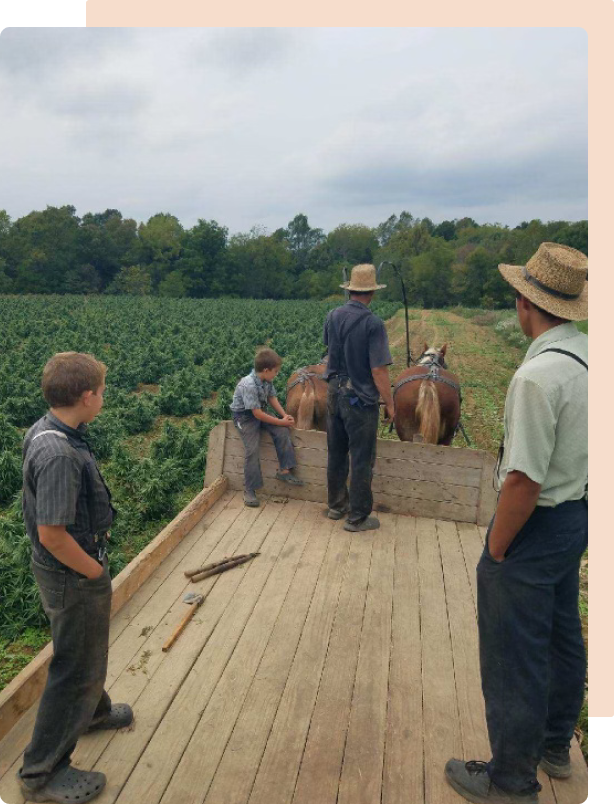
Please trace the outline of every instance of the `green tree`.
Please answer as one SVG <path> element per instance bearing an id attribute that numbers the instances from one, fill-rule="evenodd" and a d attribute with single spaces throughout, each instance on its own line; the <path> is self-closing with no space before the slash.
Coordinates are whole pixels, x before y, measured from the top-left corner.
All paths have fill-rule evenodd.
<path id="1" fill-rule="evenodd" d="M 185 288 L 187 294 L 193 297 L 216 296 L 223 295 L 226 291 L 225 261 L 224 257 L 227 246 L 228 229 L 213 221 L 199 219 L 197 224 L 184 234 L 182 255 L 176 263 L 177 269 L 181 272 Z"/>
<path id="2" fill-rule="evenodd" d="M 450 303 L 451 297 L 450 292 L 452 276 L 452 265 L 454 258 L 454 250 L 444 242 L 439 241 L 429 250 L 412 259 L 412 291 L 415 299 L 420 302 L 421 306 L 429 308 L 446 306 Z"/>
<path id="3" fill-rule="evenodd" d="M 139 247 L 136 222 L 132 219 L 124 219 L 117 209 L 108 209 L 102 213 L 87 213 L 83 216 L 79 230 L 79 262 L 83 265 L 92 265 L 100 278 L 100 284 L 103 289 L 110 283 L 123 265 L 139 262 L 139 254 L 135 254 Z"/>
<path id="4" fill-rule="evenodd" d="M 146 266 L 151 276 L 152 285 L 155 290 L 162 279 L 176 267 L 176 263 L 181 255 L 184 238 L 184 230 L 178 219 L 173 215 L 166 213 L 159 213 L 149 218 L 146 224 L 141 224 L 138 228 L 138 234 L 142 256 L 140 264 Z"/>
<path id="5" fill-rule="evenodd" d="M 327 237 L 328 252 L 332 262 L 343 262 L 352 265 L 364 263 L 371 263 L 378 248 L 378 241 L 374 230 L 362 224 L 341 224 L 329 233 Z"/>
<path id="6" fill-rule="evenodd" d="M 179 298 L 187 295 L 187 288 L 185 278 L 183 274 L 180 270 L 174 270 L 161 281 L 158 288 L 158 292 L 160 296 Z"/>
<path id="7" fill-rule="evenodd" d="M 151 295 L 153 289 L 150 272 L 144 267 L 139 265 L 133 265 L 122 268 L 108 287 L 106 292 L 112 294 L 122 294 L 140 296 Z"/>
<path id="8" fill-rule="evenodd" d="M 296 267 L 299 273 L 305 269 L 310 251 L 316 246 L 324 240 L 324 232 L 320 229 L 313 229 L 309 225 L 307 216 L 302 213 L 295 216 L 288 224 L 287 229 L 283 231 L 291 252 L 294 257 L 296 263 Z M 272 236 L 278 238 L 279 231 Z"/>
<path id="9" fill-rule="evenodd" d="M 6 242 L 6 256 L 9 274 L 15 277 L 15 287 L 18 292 L 33 293 L 61 293 L 66 272 L 79 267 L 78 241 L 79 229 L 79 219 L 75 213 L 75 208 L 69 205 L 62 207 L 47 207 L 44 211 L 31 213 L 17 220 L 10 228 Z"/>
<path id="10" fill-rule="evenodd" d="M 287 244 L 271 236 L 267 236 L 257 229 L 253 229 L 250 233 L 234 235 L 230 240 L 226 255 L 226 261 L 228 280 L 228 292 L 244 297 L 277 299 L 288 298 L 293 294 L 292 275 L 293 259 Z"/>

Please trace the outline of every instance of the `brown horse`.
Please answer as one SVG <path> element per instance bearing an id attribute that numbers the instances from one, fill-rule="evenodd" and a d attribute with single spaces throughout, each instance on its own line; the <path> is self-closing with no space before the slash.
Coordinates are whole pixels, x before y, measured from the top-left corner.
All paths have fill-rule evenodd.
<path id="1" fill-rule="evenodd" d="M 296 428 L 306 430 L 311 429 L 326 432 L 327 391 L 328 385 L 322 376 L 326 370 L 327 357 L 322 363 L 302 367 L 292 374 L 289 379 L 287 385 L 286 411 L 293 416 L 296 422 Z"/>
<path id="2" fill-rule="evenodd" d="M 460 418 L 461 391 L 459 381 L 456 375 L 446 370 L 445 357 L 447 344 L 442 345 L 441 349 L 431 348 L 425 343 L 423 353 L 414 367 L 406 369 L 397 378 L 394 389 L 395 425 L 401 441 L 412 441 L 414 436 L 419 433 L 424 442 L 432 444 L 450 445 L 456 431 Z"/>

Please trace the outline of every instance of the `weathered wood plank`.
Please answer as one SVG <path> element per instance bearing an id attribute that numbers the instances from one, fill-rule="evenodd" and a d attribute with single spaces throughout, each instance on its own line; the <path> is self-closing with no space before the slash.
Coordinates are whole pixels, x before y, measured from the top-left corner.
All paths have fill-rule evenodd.
<path id="1" fill-rule="evenodd" d="M 387 719 L 388 689 L 391 634 L 393 577 L 394 567 L 394 533 L 392 517 L 385 516 L 373 547 L 371 566 L 358 663 L 351 706 L 350 719 L 339 787 L 338 804 L 371 804 L 381 800 L 382 776 Z"/>
<path id="2" fill-rule="evenodd" d="M 475 507 L 454 503 L 408 498 L 379 492 L 374 494 L 374 510 L 386 513 L 398 513 L 457 521 L 475 522 Z M 264 494 L 276 497 L 285 497 L 327 503 L 327 495 L 325 486 L 306 483 L 303 487 L 289 487 L 280 481 L 265 477 L 263 490 Z M 229 474 L 225 475 L 228 479 L 230 488 L 238 490 L 243 488 L 243 474 Z"/>
<path id="3" fill-rule="evenodd" d="M 340 529 L 333 542 L 337 559 L 326 566 L 327 572 L 320 577 L 289 676 L 249 799 L 250 804 L 267 804 L 291 801 L 316 697 L 339 597 L 340 588 L 347 565 L 350 534 Z"/>
<path id="4" fill-rule="evenodd" d="M 382 477 L 374 475 L 372 483 L 372 490 L 374 494 L 381 493 L 421 500 L 441 501 L 450 502 L 476 507 L 478 499 L 478 490 L 473 488 L 449 483 L 437 483 L 429 481 L 415 481 L 394 477 Z M 327 486 L 326 468 L 303 466 L 299 464 L 296 475 L 306 483 L 314 485 Z M 261 458 L 261 469 L 264 478 L 275 479 L 279 466 L 277 461 Z M 240 474 L 243 470 L 243 458 L 238 456 L 228 456 L 225 465 L 225 471 L 229 474 Z"/>
<path id="5" fill-rule="evenodd" d="M 378 456 L 387 458 L 409 460 L 418 460 L 430 463 L 443 464 L 460 467 L 470 467 L 481 470 L 483 466 L 483 451 L 464 448 L 437 446 L 428 444 L 418 444 L 377 438 L 377 452 Z M 327 447 L 326 442 L 326 434 L 321 432 L 290 429 L 292 441 L 296 448 L 304 448 L 325 451 Z M 241 440 L 235 428 L 227 427 L 227 439 Z M 273 443 L 268 433 L 263 433 L 261 437 L 261 444 Z"/>
<path id="6" fill-rule="evenodd" d="M 196 648 L 187 640 L 178 642 L 166 656 L 170 661 L 165 660 L 137 703 L 141 726 L 127 736 L 136 738 L 133 747 L 126 742 L 111 744 L 96 766 L 117 782 L 109 792 L 108 801 L 118 800 L 124 804 L 136 801 L 159 802 L 181 758 L 183 752 L 255 607 L 261 592 L 287 541 L 295 521 L 303 506 L 299 501 L 290 501 L 286 506 L 279 506 L 275 520 L 266 522 L 263 518 L 276 507 L 267 505 L 255 524 L 250 528 L 242 545 L 242 550 L 249 552 L 262 546 L 262 555 L 256 560 L 217 577 L 223 581 L 218 582 L 195 618 L 204 628 L 195 628 L 191 634 Z M 189 665 L 185 661 L 186 650 L 190 653 Z"/>
<path id="7" fill-rule="evenodd" d="M 346 574 L 343 581 L 325 663 L 297 780 L 292 804 L 336 804 L 358 658 L 368 584 L 373 540 L 356 533 L 351 542 Z"/>
<path id="8" fill-rule="evenodd" d="M 416 519 L 398 516 L 395 523 L 395 555 L 389 696 L 383 777 L 382 804 L 404 804 L 423 801 L 424 793 L 422 685 L 422 667 L 420 641 L 420 596 L 418 567 Z"/>
<path id="9" fill-rule="evenodd" d="M 477 613 L 477 581 L 476 568 L 483 551 L 483 542 L 481 536 L 477 527 L 470 523 L 465 523 L 457 522 L 457 529 L 463 554 L 467 577 L 470 585 L 475 612 Z"/>
<path id="10" fill-rule="evenodd" d="M 417 457 L 410 460 L 377 456 L 374 471 L 376 476 L 397 478 L 418 481 L 430 481 L 436 483 L 450 483 L 480 489 L 482 470 L 470 467 L 458 467 L 445 464 L 429 463 L 421 461 Z M 296 448 L 295 452 L 299 466 L 327 469 L 327 451 L 304 448 Z M 226 439 L 225 466 L 228 465 L 229 457 L 244 459 L 244 447 L 239 439 Z M 260 448 L 261 459 L 277 462 L 276 452 L 272 444 L 263 441 Z M 243 469 L 242 463 L 239 469 Z"/>
<path id="11" fill-rule="evenodd" d="M 285 599 L 299 567 L 299 577 L 303 582 L 299 588 L 298 609 L 280 616 L 287 626 L 294 625 L 297 642 L 309 605 L 322 560 L 325 554 L 332 526 L 321 529 L 319 537 L 311 535 L 320 528 L 321 519 L 319 509 L 312 504 L 306 504 L 305 517 L 298 520 L 293 529 L 291 543 L 287 545 L 269 578 L 226 667 L 195 729 L 167 788 L 161 800 L 161 804 L 180 801 L 184 804 L 201 804 L 212 781 L 225 748 L 270 638 Z M 292 632 L 287 635 L 292 642 Z"/>
<path id="12" fill-rule="evenodd" d="M 217 501 L 227 488 L 227 481 L 221 477 L 211 488 L 206 488 L 195 498 L 157 536 L 113 581 L 112 615 L 123 606 L 162 561 L 192 528 L 209 508 Z M 50 642 L 0 694 L 0 739 L 5 736 L 19 719 L 40 696 L 46 682 L 48 667 L 53 654 L 52 646 Z"/>
<path id="13" fill-rule="evenodd" d="M 338 554 L 330 533 L 339 526 L 331 522 L 321 525 L 315 521 L 309 543 L 305 551 L 280 615 L 260 663 L 255 673 L 244 704 L 205 799 L 210 804 L 229 804 L 247 801 L 279 704 L 305 622 L 319 576 L 326 571 L 326 565 L 338 560 Z"/>
<path id="14" fill-rule="evenodd" d="M 454 672 L 464 759 L 490 758 L 490 744 L 488 739 L 481 685 L 477 625 L 472 593 L 467 574 L 462 571 L 465 563 L 455 523 L 439 521 L 436 525 L 442 559 L 444 585 L 453 653 Z"/>
<path id="15" fill-rule="evenodd" d="M 219 422 L 211 431 L 209 435 L 206 466 L 204 483 L 205 487 L 212 485 L 223 474 L 224 454 L 226 439 L 227 422 Z"/>
<path id="16" fill-rule="evenodd" d="M 420 518 L 417 522 L 417 536 L 419 565 L 423 698 L 424 750 L 425 772 L 425 803 L 430 804 L 457 804 L 458 796 L 444 779 L 444 765 L 450 757 L 462 758 L 462 749 L 454 675 L 454 669 L 440 551 L 436 531 L 436 521 Z"/>

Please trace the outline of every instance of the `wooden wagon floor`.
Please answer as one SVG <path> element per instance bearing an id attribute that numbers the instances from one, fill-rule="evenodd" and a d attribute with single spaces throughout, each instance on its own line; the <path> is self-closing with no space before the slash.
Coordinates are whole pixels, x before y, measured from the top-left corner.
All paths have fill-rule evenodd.
<path id="1" fill-rule="evenodd" d="M 473 525 L 381 513 L 381 530 L 370 534 L 350 534 L 323 516 L 321 503 L 270 499 L 259 509 L 245 509 L 240 494 L 229 492 L 214 506 L 113 620 L 107 689 L 116 702 L 127 701 L 135 708 L 136 723 L 130 731 L 83 736 L 74 755 L 75 764 L 107 773 L 107 787 L 97 802 L 125 804 L 243 804 L 350 804 L 384 802 L 443 804 L 462 801 L 444 781 L 443 768 L 448 757 L 488 758 L 478 662 L 475 567 L 482 549 L 483 532 Z M 14 775 L 32 728 L 35 711 L 28 712 L 0 744 L 0 796 L 11 804 L 23 803 Z M 586 798 L 587 771 L 575 745 L 573 779 L 555 784 L 543 777 L 542 803 L 578 804 Z M 187 582 L 182 571 L 231 554 L 260 550 L 262 554 L 248 565 L 194 585 Z M 169 653 L 160 648 L 185 610 L 184 592 L 197 589 L 208 598 Z"/>

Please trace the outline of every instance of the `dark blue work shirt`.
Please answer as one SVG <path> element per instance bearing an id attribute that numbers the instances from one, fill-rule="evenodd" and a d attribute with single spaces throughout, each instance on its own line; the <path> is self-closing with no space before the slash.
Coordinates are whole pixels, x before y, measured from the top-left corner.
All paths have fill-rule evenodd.
<path id="1" fill-rule="evenodd" d="M 369 310 L 368 306 L 358 301 L 350 300 L 344 305 L 330 312 L 325 321 L 323 339 L 328 348 L 328 363 L 325 379 L 329 379 L 336 374 L 349 376 L 357 396 L 366 404 L 376 404 L 379 399 L 379 392 L 373 380 L 372 369 L 390 365 L 392 361 L 384 322 Z M 348 333 L 349 327 L 360 317 L 360 322 Z M 338 349 L 340 338 L 342 343 L 342 348 Z"/>

